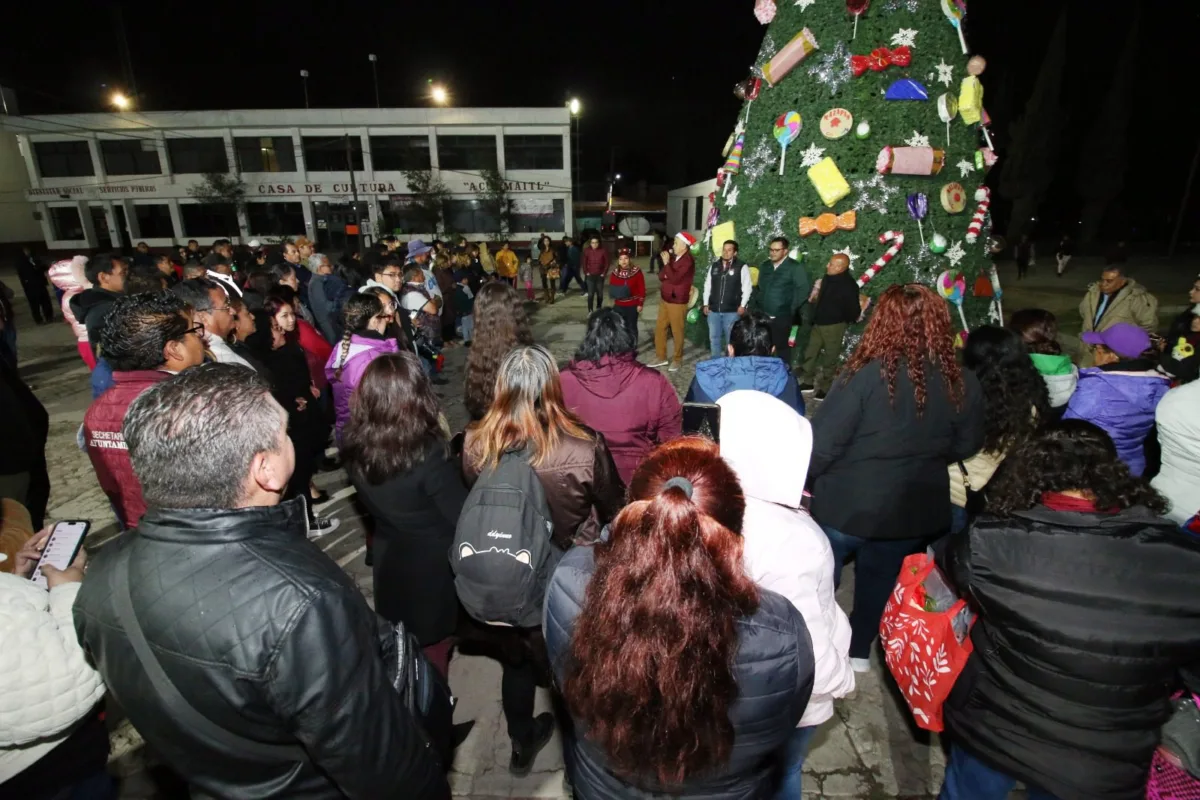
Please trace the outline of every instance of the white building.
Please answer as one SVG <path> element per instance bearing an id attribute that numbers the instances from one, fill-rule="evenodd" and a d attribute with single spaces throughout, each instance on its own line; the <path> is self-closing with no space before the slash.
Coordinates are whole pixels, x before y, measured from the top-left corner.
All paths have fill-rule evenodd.
<path id="1" fill-rule="evenodd" d="M 667 229 L 674 232 L 687 231 L 701 240 L 705 233 L 707 218 L 712 205 L 708 198 L 709 194 L 717 190 L 715 178 L 668 191 L 667 210 Z"/>
<path id="2" fill-rule="evenodd" d="M 30 185 L 19 142 L 15 136 L 0 129 L 0 244 L 33 242 L 41 238 L 42 232 L 33 210 L 32 204 L 28 203 L 26 195 Z"/>
<path id="3" fill-rule="evenodd" d="M 498 222 L 481 207 L 482 170 L 495 169 L 504 179 L 513 214 L 510 231 L 515 237 L 544 231 L 554 237 L 572 230 L 569 110 L 565 108 L 342 109 L 103 113 L 0 117 L 0 129 L 16 135 L 30 180 L 24 195 L 50 249 L 111 248 L 143 241 L 158 248 L 195 239 L 205 245 L 220 237 L 267 238 L 307 235 L 324 248 L 340 250 L 355 233 L 352 188 L 357 188 L 362 234 L 432 237 L 445 231 L 483 240 L 498 229 Z M 437 232 L 413 205 L 404 170 L 429 170 L 450 192 Z M 247 191 L 245 207 L 199 202 L 190 192 L 212 172 L 241 177 Z"/>

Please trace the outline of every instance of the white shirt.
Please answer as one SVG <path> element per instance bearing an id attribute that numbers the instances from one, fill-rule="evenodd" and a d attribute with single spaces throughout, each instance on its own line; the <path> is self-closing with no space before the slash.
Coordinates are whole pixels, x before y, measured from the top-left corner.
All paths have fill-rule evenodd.
<path id="1" fill-rule="evenodd" d="M 218 363 L 229 363 L 242 365 L 253 369 L 252 365 L 232 350 L 227 343 L 217 337 L 206 331 L 206 344 L 209 350 Z"/>

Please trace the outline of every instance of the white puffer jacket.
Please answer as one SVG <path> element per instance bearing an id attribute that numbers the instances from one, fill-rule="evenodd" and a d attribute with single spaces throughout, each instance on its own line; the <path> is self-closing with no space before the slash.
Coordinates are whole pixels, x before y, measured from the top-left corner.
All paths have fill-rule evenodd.
<path id="1" fill-rule="evenodd" d="M 76 319 L 69 306 L 70 299 L 81 292 L 93 286 L 84 275 L 84 268 L 88 261 L 88 256 L 78 255 L 72 258 L 55 262 L 48 271 L 48 276 L 53 285 L 64 292 L 61 302 L 61 308 L 64 320 L 71 326 L 78 341 L 85 342 L 89 340 L 85 325 Z"/>
<path id="2" fill-rule="evenodd" d="M 785 596 L 802 615 L 810 635 L 815 664 L 812 696 L 798 726 L 815 726 L 833 717 L 833 701 L 855 690 L 855 678 L 848 655 L 852 632 L 846 614 L 836 602 L 834 591 L 834 555 L 825 533 L 800 505 L 813 446 L 812 425 L 781 400 L 757 390 L 738 390 L 725 395 L 717 402 L 721 409 L 721 455 L 737 474 L 746 500 L 742 534 L 744 568 L 759 586 Z"/>
<path id="3" fill-rule="evenodd" d="M 106 692 L 100 674 L 88 664 L 77 640 L 72 618 L 72 607 L 81 584 L 76 582 L 62 584 L 48 592 L 22 577 L 0 572 L 0 744 L 0 783 L 23 771 L 68 737 L 76 723 L 90 711 Z"/>
<path id="4" fill-rule="evenodd" d="M 1169 390 L 1156 408 L 1155 415 L 1158 428 L 1158 439 L 1161 446 L 1161 468 L 1151 485 L 1168 499 L 1171 507 L 1165 517 L 1181 525 L 1200 511 L 1200 415 L 1196 414 L 1200 406 L 1200 380 Z"/>

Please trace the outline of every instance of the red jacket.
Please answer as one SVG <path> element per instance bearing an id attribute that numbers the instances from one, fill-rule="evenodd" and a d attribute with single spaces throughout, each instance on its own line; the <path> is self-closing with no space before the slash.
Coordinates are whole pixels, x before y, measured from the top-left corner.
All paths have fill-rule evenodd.
<path id="1" fill-rule="evenodd" d="M 85 414 L 83 425 L 83 435 L 87 453 L 102 489 L 109 499 L 122 525 L 128 528 L 136 526 L 146 510 L 140 483 L 134 474 L 121 430 L 128 408 L 139 395 L 153 385 L 172 377 L 171 373 L 158 370 L 113 372 L 114 385 L 92 403 Z M 193 456 L 180 454 L 181 458 Z"/>
<path id="2" fill-rule="evenodd" d="M 694 282 L 695 266 L 691 253 L 686 253 L 682 256 L 676 256 L 672 254 L 670 263 L 663 266 L 660 275 L 661 295 L 664 302 L 675 304 L 686 304 L 689 299 L 689 294 Z"/>
<path id="3" fill-rule="evenodd" d="M 646 292 L 644 276 L 640 269 L 627 278 L 619 277 L 617 271 L 613 271 L 609 280 L 610 286 L 628 286 L 630 290 L 630 297 L 613 301 L 615 306 L 630 307 L 643 307 Z"/>
<path id="4" fill-rule="evenodd" d="M 328 382 L 325 372 L 325 366 L 332 352 L 332 346 L 311 324 L 304 320 L 297 318 L 297 341 L 304 352 L 309 369 L 311 380 L 318 390 L 323 391 Z"/>
<path id="5" fill-rule="evenodd" d="M 588 246 L 583 248 L 582 265 L 584 274 L 589 276 L 602 275 L 609 269 L 610 263 L 609 255 L 603 246 L 596 248 Z"/>

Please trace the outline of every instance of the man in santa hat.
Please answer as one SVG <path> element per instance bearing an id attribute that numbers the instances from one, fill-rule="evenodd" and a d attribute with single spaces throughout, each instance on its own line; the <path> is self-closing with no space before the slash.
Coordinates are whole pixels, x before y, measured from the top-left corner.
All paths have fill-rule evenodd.
<path id="1" fill-rule="evenodd" d="M 672 253 L 664 250 L 661 255 L 663 265 L 660 276 L 661 297 L 655 334 L 656 361 L 651 366 L 658 367 L 667 366 L 667 337 L 668 325 L 674 340 L 674 354 L 669 367 L 670 372 L 677 372 L 682 364 L 684 344 L 685 319 L 688 308 L 689 296 L 693 286 L 695 265 L 689 249 L 697 243 L 695 237 L 685 231 L 681 231 L 675 236 Z"/>

